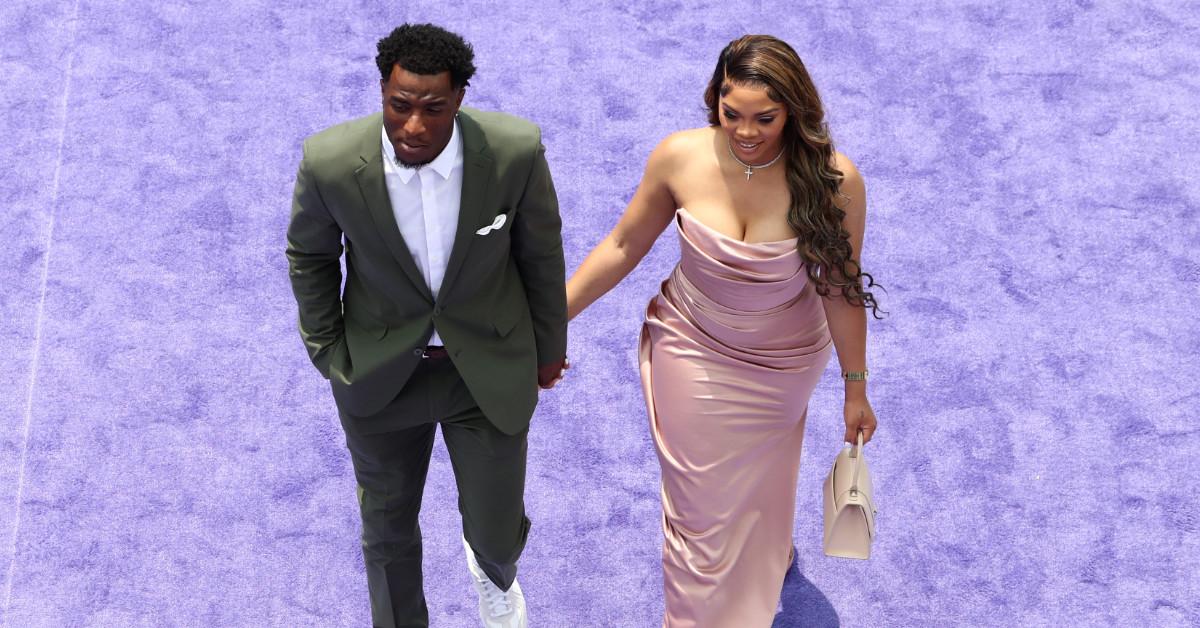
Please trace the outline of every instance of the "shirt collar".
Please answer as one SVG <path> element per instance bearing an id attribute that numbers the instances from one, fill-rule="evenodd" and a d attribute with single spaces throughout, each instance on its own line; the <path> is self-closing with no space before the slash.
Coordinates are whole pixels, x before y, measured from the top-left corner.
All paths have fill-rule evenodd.
<path id="1" fill-rule="evenodd" d="M 399 176 L 403 183 L 407 184 L 420 168 L 429 168 L 436 172 L 444 179 L 448 179 L 457 162 L 461 149 L 461 138 L 459 130 L 459 122 L 456 114 L 452 130 L 452 135 L 447 145 L 434 160 L 418 168 L 411 168 L 403 166 L 396 161 L 395 150 L 388 137 L 385 128 L 381 130 L 383 155 L 385 160 Z"/>

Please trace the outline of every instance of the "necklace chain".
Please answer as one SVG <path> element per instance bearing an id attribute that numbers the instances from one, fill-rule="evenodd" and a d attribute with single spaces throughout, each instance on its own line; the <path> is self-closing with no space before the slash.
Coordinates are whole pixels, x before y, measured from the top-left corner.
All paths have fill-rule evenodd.
<path id="1" fill-rule="evenodd" d="M 760 165 L 753 165 L 743 162 L 737 157 L 732 148 L 732 141 L 727 139 L 727 146 L 730 156 L 739 164 L 746 169 L 744 172 L 748 181 L 756 169 L 763 169 L 772 165 L 782 157 L 784 150 L 782 148 L 775 158 L 764 164 Z"/>

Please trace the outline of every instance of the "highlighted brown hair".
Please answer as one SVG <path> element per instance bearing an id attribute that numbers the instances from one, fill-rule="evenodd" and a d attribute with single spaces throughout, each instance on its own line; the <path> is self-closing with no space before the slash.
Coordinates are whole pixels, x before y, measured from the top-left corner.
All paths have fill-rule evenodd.
<path id="1" fill-rule="evenodd" d="M 722 52 L 704 95 L 710 125 L 719 126 L 719 98 L 736 85 L 765 85 L 769 98 L 786 106 L 788 114 L 783 133 L 784 150 L 786 154 L 786 179 L 791 198 L 788 222 L 799 238 L 798 251 L 806 263 L 806 271 L 819 295 L 828 296 L 834 290 L 852 304 L 872 310 L 873 315 L 879 317 L 878 303 L 869 288 L 876 285 L 872 276 L 864 272 L 854 258 L 848 232 L 841 226 L 846 214 L 834 200 L 846 197 L 839 191 L 844 174 L 834 166 L 834 146 L 824 119 L 823 107 L 816 88 L 799 56 L 786 42 L 767 35 L 747 35 L 728 44 Z"/>

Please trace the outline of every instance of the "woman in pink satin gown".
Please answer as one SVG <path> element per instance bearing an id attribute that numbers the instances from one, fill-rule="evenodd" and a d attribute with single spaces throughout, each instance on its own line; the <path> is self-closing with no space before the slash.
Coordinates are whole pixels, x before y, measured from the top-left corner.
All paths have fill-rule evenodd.
<path id="1" fill-rule="evenodd" d="M 613 231 L 593 250 L 568 283 L 568 311 L 571 318 L 613 287 L 635 267 L 665 228 L 674 223 L 682 257 L 649 304 L 640 340 L 640 364 L 651 428 L 662 471 L 664 626 L 711 628 L 770 627 L 790 560 L 796 487 L 808 401 L 835 348 L 845 379 L 845 440 L 852 441 L 860 429 L 869 441 L 877 424 L 866 394 L 866 310 L 878 311 L 869 287 L 874 283 L 859 265 L 865 221 L 865 186 L 852 161 L 832 148 L 818 94 L 799 57 L 788 44 L 769 36 L 747 36 L 730 43 L 721 54 L 705 96 L 710 126 L 671 134 L 651 153 L 638 191 Z"/>

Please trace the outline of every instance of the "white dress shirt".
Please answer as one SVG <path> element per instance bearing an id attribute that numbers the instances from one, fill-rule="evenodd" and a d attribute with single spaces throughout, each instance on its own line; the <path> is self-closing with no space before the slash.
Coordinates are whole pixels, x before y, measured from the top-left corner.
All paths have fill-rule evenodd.
<path id="1" fill-rule="evenodd" d="M 449 143 L 433 161 L 418 168 L 404 167 L 397 162 L 394 149 L 386 134 L 386 130 L 382 131 L 382 145 L 385 181 L 393 212 L 400 231 L 435 300 L 439 293 L 455 238 L 460 210 L 463 166 L 460 127 L 456 118 Z M 435 328 L 427 344 L 442 345 L 442 341 Z"/>

